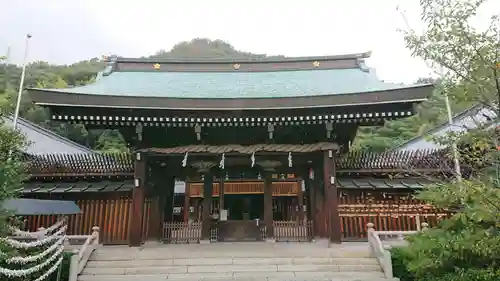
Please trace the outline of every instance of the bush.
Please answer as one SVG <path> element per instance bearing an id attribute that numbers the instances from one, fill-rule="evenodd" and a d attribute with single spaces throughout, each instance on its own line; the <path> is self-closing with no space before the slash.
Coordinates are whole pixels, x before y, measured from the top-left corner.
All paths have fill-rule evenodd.
<path id="1" fill-rule="evenodd" d="M 69 275 L 70 261 L 72 254 L 73 253 L 68 252 L 64 252 L 64 257 L 62 263 L 62 269 L 61 274 L 60 281 L 65 281 L 69 280 Z M 47 281 L 57 281 L 57 272 L 47 279 Z"/>
<path id="2" fill-rule="evenodd" d="M 393 270 L 393 275 L 398 278 L 402 281 L 416 281 L 414 274 L 408 270 L 407 265 L 410 259 L 409 254 L 408 256 L 404 248 L 396 247 L 390 250 L 391 254 Z"/>
<path id="3" fill-rule="evenodd" d="M 408 268 L 413 259 L 412 254 L 408 252 L 408 249 L 404 248 L 394 248 L 389 251 L 391 251 L 391 255 L 393 267 L 393 275 L 403 281 L 500 281 L 500 268 L 489 267 L 486 263 L 483 268 L 465 268 L 457 266 L 449 271 L 438 275 L 436 273 L 432 272 L 422 274 L 418 277 L 416 277 L 415 273 Z"/>

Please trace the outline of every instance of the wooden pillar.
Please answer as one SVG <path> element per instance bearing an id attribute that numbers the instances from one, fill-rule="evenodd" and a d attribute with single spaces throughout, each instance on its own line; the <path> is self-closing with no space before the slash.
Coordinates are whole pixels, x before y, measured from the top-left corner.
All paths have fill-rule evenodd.
<path id="1" fill-rule="evenodd" d="M 341 243 L 342 236 L 340 223 L 340 219 L 338 209 L 338 193 L 336 185 L 335 159 L 334 152 L 330 150 L 331 151 L 325 151 L 323 156 L 324 180 L 324 185 L 326 196 L 327 204 L 325 204 L 328 226 L 328 234 L 330 242 L 335 243 Z"/>
<path id="2" fill-rule="evenodd" d="M 160 206 L 161 202 L 160 195 L 155 195 L 151 197 L 151 202 L 149 219 L 148 230 L 148 240 L 160 240 L 160 236 L 161 230 L 160 232 L 161 219 L 162 215 L 161 214 L 161 210 Z"/>
<path id="3" fill-rule="evenodd" d="M 175 187 L 175 177 L 168 175 L 165 179 L 165 185 L 161 187 L 163 188 L 162 193 L 162 197 L 163 199 L 161 211 L 162 213 L 162 221 L 168 222 L 172 222 L 173 218 L 174 209 Z"/>
<path id="4" fill-rule="evenodd" d="M 225 176 L 225 172 L 223 171 L 222 170 L 220 174 L 219 189 L 219 216 L 222 210 L 225 210 L 224 197 L 224 188 Z"/>
<path id="5" fill-rule="evenodd" d="M 274 239 L 273 218 L 273 200 L 272 173 L 273 171 L 267 169 L 264 173 L 264 222 L 266 227 L 266 231 L 267 239 L 272 240 Z"/>
<path id="6" fill-rule="evenodd" d="M 299 193 L 297 197 L 298 197 L 298 215 L 297 217 L 299 222 L 303 222 L 304 220 L 304 192 L 302 189 L 302 185 L 300 185 L 299 189 Z"/>
<path id="7" fill-rule="evenodd" d="M 154 177 L 160 181 L 155 184 L 155 196 L 153 197 L 150 214 L 150 218 L 148 234 L 148 238 L 152 240 L 159 240 L 163 238 L 163 226 L 164 222 L 172 222 L 173 205 L 174 193 L 175 179 L 168 174 L 164 175 L 160 177 Z M 164 172 L 164 169 L 154 171 L 160 173 Z"/>
<path id="8" fill-rule="evenodd" d="M 185 183 L 184 203 L 183 208 L 183 220 L 184 222 L 188 222 L 190 214 L 190 184 L 188 180 L 186 180 Z"/>
<path id="9" fill-rule="evenodd" d="M 137 247 L 141 245 L 142 239 L 143 214 L 144 206 L 145 195 L 146 181 L 146 154 L 139 152 L 135 154 L 134 187 L 132 197 L 132 202 L 130 212 L 129 228 L 129 232 L 128 243 L 130 247 Z"/>
<path id="10" fill-rule="evenodd" d="M 312 231 L 311 236 L 314 237 L 315 235 L 315 231 L 314 231 L 316 226 L 315 223 L 317 213 L 316 204 L 316 190 L 317 186 L 313 184 L 314 170 L 310 169 L 308 169 L 306 175 L 304 179 L 305 181 L 306 190 L 308 193 L 308 203 L 309 203 L 307 207 L 308 208 L 307 212 L 308 220 L 310 220 L 312 224 L 311 231 Z"/>
<path id="11" fill-rule="evenodd" d="M 213 185 L 213 177 L 209 170 L 203 172 L 204 176 L 203 195 L 203 202 L 202 229 L 201 240 L 210 240 L 210 233 L 212 217 L 211 216 L 212 199 Z"/>

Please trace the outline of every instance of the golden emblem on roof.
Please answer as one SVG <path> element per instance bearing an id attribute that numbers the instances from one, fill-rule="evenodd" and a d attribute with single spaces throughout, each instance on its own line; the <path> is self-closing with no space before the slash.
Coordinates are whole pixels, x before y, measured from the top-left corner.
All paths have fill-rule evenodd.
<path id="1" fill-rule="evenodd" d="M 314 67 L 319 67 L 320 66 L 320 62 L 318 61 L 314 61 L 313 64 Z"/>
<path id="2" fill-rule="evenodd" d="M 233 67 L 236 71 L 237 70 L 240 68 L 240 64 L 234 64 Z"/>
<path id="3" fill-rule="evenodd" d="M 158 63 L 157 63 L 153 65 L 154 69 L 158 69 L 156 70 L 160 69 L 161 65 Z"/>

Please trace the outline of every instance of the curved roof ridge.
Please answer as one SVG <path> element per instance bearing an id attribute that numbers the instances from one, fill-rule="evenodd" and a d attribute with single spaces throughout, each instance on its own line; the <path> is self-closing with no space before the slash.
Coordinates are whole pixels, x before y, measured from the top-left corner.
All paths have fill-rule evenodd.
<path id="1" fill-rule="evenodd" d="M 351 59 L 360 59 L 369 58 L 371 55 L 371 51 L 358 53 L 336 55 L 314 56 L 289 57 L 277 58 L 273 57 L 255 58 L 194 58 L 192 57 L 178 58 L 121 58 L 123 57 L 110 58 L 110 61 L 120 63 L 135 63 L 133 62 L 142 63 L 187 63 L 185 64 L 194 63 L 243 63 L 247 62 L 258 63 L 270 63 L 291 62 L 314 61 L 344 60 Z"/>

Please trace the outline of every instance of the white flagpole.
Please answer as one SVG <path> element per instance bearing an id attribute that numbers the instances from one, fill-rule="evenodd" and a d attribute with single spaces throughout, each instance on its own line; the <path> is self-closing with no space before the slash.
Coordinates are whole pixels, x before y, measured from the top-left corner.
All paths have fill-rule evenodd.
<path id="1" fill-rule="evenodd" d="M 22 72 L 20 82 L 16 106 L 14 114 L 13 125 L 14 130 L 18 129 L 17 128 L 17 121 L 18 121 L 21 102 L 24 85 L 25 76 L 27 60 L 29 45 L 29 40 L 32 36 L 29 34 L 27 34 L 26 37 L 25 49 L 22 68 Z"/>
<path id="2" fill-rule="evenodd" d="M 453 157 L 455 176 L 459 182 L 462 178 L 461 170 L 456 139 L 451 143 L 452 157 Z M 454 125 L 453 114 L 451 109 L 449 97 L 446 91 L 444 94 L 446 110 L 447 110 L 448 123 L 451 129 Z M 402 17 L 405 23 L 408 30 L 412 30 L 406 17 L 405 12 L 398 4 L 396 9 Z M 440 64 L 437 71 L 436 71 L 439 76 L 439 78 L 443 79 L 444 75 L 443 67 Z M 427 67 L 433 69 L 428 64 Z"/>

